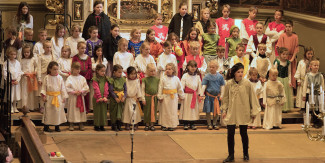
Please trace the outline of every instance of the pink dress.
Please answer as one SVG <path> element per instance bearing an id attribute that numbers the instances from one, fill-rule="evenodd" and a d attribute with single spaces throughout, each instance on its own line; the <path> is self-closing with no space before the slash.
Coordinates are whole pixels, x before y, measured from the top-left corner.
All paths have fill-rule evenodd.
<path id="1" fill-rule="evenodd" d="M 220 37 L 218 43 L 219 46 L 221 46 L 225 47 L 225 38 L 229 37 L 230 35 L 230 29 L 234 24 L 234 19 L 230 18 L 224 19 L 226 18 L 221 17 L 217 19 L 216 18 L 217 32 L 219 33 L 217 33 Z"/>
<path id="2" fill-rule="evenodd" d="M 243 31 L 243 29 L 239 32 L 241 33 L 240 35 L 242 39 L 246 39 L 249 40 L 249 37 L 252 35 L 256 34 L 256 32 L 255 27 L 258 21 L 256 20 L 250 20 L 246 18 L 246 19 L 243 20 L 242 23 L 243 24 L 245 29 Z"/>
<path id="3" fill-rule="evenodd" d="M 159 42 L 164 41 L 167 39 L 168 30 L 168 27 L 164 26 L 161 27 L 163 28 L 159 28 L 155 25 L 150 28 L 153 29 L 155 32 L 155 37 L 159 39 L 158 43 Z"/>

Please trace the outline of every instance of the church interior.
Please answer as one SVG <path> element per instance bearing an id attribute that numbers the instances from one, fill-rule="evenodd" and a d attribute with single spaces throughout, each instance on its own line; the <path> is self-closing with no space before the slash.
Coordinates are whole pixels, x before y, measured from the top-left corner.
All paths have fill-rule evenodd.
<path id="1" fill-rule="evenodd" d="M 206 124 L 206 114 L 200 109 L 199 118 L 196 122 L 197 130 L 183 130 L 183 121 L 181 120 L 175 131 L 163 131 L 156 123 L 156 131 L 145 131 L 145 122 L 139 122 L 139 127 L 136 131 L 126 130 L 118 132 L 111 130 L 111 123 L 108 112 L 108 123 L 105 127 L 106 131 L 99 132 L 94 130 L 94 114 L 91 112 L 86 115 L 85 131 L 70 131 L 68 122 L 61 125 L 61 132 L 44 132 L 42 120 L 43 115 L 39 112 L 26 112 L 18 101 L 17 106 L 20 112 L 11 114 L 9 106 L 5 99 L 5 92 L 1 89 L 0 128 L 0 143 L 8 144 L 14 156 L 13 162 L 33 162 L 37 163 L 46 162 L 88 163 L 103 162 L 125 163 L 130 162 L 149 163 L 153 162 L 188 163 L 203 163 L 222 162 L 228 154 L 227 145 L 227 130 L 226 125 L 221 125 L 219 130 L 208 130 Z M 242 22 L 248 15 L 248 11 L 251 6 L 256 6 L 258 10 L 256 20 L 264 25 L 265 29 L 274 19 L 274 12 L 279 9 L 284 11 L 282 23 L 289 19 L 293 21 L 293 32 L 299 36 L 299 50 L 296 61 L 304 60 L 304 51 L 306 47 L 312 47 L 314 51 L 314 57 L 319 60 L 319 72 L 325 72 L 325 66 L 321 66 L 325 60 L 324 49 L 325 41 L 321 39 L 325 37 L 325 0 L 316 0 L 312 1 L 302 0 L 186 0 L 188 14 L 192 16 L 194 25 L 201 20 L 201 10 L 208 8 L 210 12 L 211 22 L 222 16 L 222 6 L 228 3 L 231 7 L 230 17 L 234 19 L 235 25 L 240 27 Z M 282 125 L 281 129 L 266 130 L 261 127 L 248 129 L 250 162 L 263 163 L 289 163 L 293 162 L 306 163 L 320 163 L 325 162 L 325 125 L 316 128 L 306 122 L 309 117 L 295 105 L 290 111 L 282 113 Z M 173 16 L 179 12 L 178 6 L 184 1 L 178 0 L 103 0 L 103 11 L 110 19 L 111 24 L 118 24 L 121 38 L 130 39 L 130 32 L 135 28 L 141 30 L 141 40 L 146 40 L 146 30 L 155 24 L 154 15 L 158 13 L 162 14 L 162 25 L 168 26 Z M 57 24 L 64 24 L 66 29 L 65 37 L 69 37 L 73 25 L 84 26 L 87 18 L 94 10 L 93 3 L 97 0 L 24 0 L 28 3 L 30 13 L 33 17 L 34 27 L 33 41 L 39 40 L 37 30 L 44 28 L 48 31 L 47 40 L 54 36 Z M 1 43 L 9 36 L 5 31 L 8 26 L 12 25 L 13 19 L 21 0 L 0 0 L 0 11 Z M 235 162 L 243 162 L 242 149 L 240 131 L 236 129 L 235 140 Z M 325 123 L 325 112 L 319 111 L 317 117 Z M 324 93 L 314 97 L 320 100 L 324 100 Z M 261 111 L 260 115 L 263 122 L 265 112 Z M 310 105 L 311 115 L 316 105 Z M 145 115 L 141 110 L 141 118 Z M 319 105 L 324 107 L 324 101 Z M 294 96 L 298 91 L 294 89 Z M 296 95 L 293 100 L 297 100 Z"/>

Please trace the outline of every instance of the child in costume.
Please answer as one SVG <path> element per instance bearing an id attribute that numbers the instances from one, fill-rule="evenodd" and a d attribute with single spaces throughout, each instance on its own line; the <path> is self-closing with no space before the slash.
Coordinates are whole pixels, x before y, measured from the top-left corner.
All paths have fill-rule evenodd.
<path id="1" fill-rule="evenodd" d="M 201 75 L 199 76 L 204 77 L 204 75 L 207 69 L 207 64 L 203 56 L 200 56 L 200 43 L 197 41 L 191 41 L 189 44 L 189 53 L 190 51 L 191 55 L 186 56 L 183 65 L 183 69 L 185 70 L 189 61 L 193 60 L 197 63 L 197 67 L 199 72 L 198 75 Z"/>
<path id="2" fill-rule="evenodd" d="M 65 41 L 65 45 L 69 46 L 71 50 L 71 54 L 70 56 L 71 58 L 78 54 L 78 51 L 77 46 L 78 42 L 83 41 L 85 41 L 85 39 L 80 36 L 81 28 L 78 24 L 74 24 L 71 28 L 71 36 L 66 39 Z"/>
<path id="3" fill-rule="evenodd" d="M 98 39 L 98 27 L 94 26 L 91 26 L 88 30 L 90 37 L 86 42 L 86 52 L 85 52 L 89 57 L 93 58 L 95 51 L 94 53 L 95 46 L 102 46 L 103 42 L 102 40 Z"/>
<path id="4" fill-rule="evenodd" d="M 115 53 L 113 60 L 113 65 L 119 64 L 120 65 L 123 67 L 123 76 L 126 76 L 126 72 L 128 67 L 133 65 L 134 60 L 134 56 L 131 53 L 127 52 L 128 45 L 128 41 L 126 39 L 122 38 L 118 41 L 118 52 Z"/>
<path id="5" fill-rule="evenodd" d="M 225 46 L 225 41 L 230 35 L 230 28 L 235 24 L 234 19 L 230 18 L 229 17 L 230 12 L 231 10 L 230 5 L 226 4 L 222 6 L 222 14 L 223 16 L 217 19 L 216 18 L 216 22 L 217 28 L 216 29 L 217 33 L 220 37 L 218 44 L 220 46 L 226 47 Z"/>
<path id="6" fill-rule="evenodd" d="M 161 79 L 165 75 L 166 65 L 169 63 L 173 63 L 176 67 L 177 65 L 177 61 L 175 55 L 172 54 L 172 46 L 171 42 L 167 41 L 165 41 L 163 47 L 164 45 L 164 53 L 159 56 L 158 58 L 157 65 L 158 75 Z M 176 73 L 177 75 L 177 72 Z"/>
<path id="7" fill-rule="evenodd" d="M 170 53 L 171 53 L 176 56 L 177 62 L 177 76 L 181 79 L 183 68 L 182 70 L 182 66 L 184 61 L 184 56 L 185 58 L 183 50 L 180 45 L 179 42 L 180 41 L 178 36 L 174 33 L 170 33 L 167 38 L 167 42 L 168 40 L 171 44 L 172 48 Z M 166 48 L 164 45 L 164 49 Z M 165 53 L 166 55 L 166 51 L 165 49 Z"/>
<path id="8" fill-rule="evenodd" d="M 144 41 L 141 40 L 141 31 L 142 30 L 134 28 L 136 29 L 132 29 L 132 31 L 130 33 L 130 39 L 128 43 L 128 47 L 127 48 L 129 52 L 133 54 L 134 57 L 137 57 L 140 53 L 140 47 Z"/>
<path id="9" fill-rule="evenodd" d="M 203 54 L 206 62 L 207 62 L 208 65 L 210 61 L 215 59 L 217 58 L 216 47 L 219 39 L 219 35 L 215 33 L 216 29 L 216 25 L 215 22 L 210 21 L 209 25 L 208 23 L 207 26 L 208 32 L 203 34 L 202 33 L 203 50 Z"/>
<path id="10" fill-rule="evenodd" d="M 140 49 L 141 55 L 138 55 L 135 59 L 133 66 L 136 68 L 140 82 L 143 80 L 141 79 L 145 77 L 146 69 L 147 65 L 152 63 L 155 64 L 155 60 L 152 55 L 148 54 L 151 52 L 150 49 L 150 44 L 148 42 L 145 42 L 141 45 Z"/>
<path id="11" fill-rule="evenodd" d="M 232 57 L 230 60 L 230 62 L 229 67 L 232 68 L 235 64 L 240 62 L 241 63 L 244 65 L 244 76 L 245 78 L 247 74 L 249 69 L 249 60 L 248 56 L 244 56 L 245 47 L 246 46 L 242 44 L 238 44 L 236 48 L 236 51 L 237 55 Z"/>
<path id="12" fill-rule="evenodd" d="M 243 42 L 246 46 L 249 40 L 250 36 L 256 34 L 256 32 L 255 27 L 258 21 L 256 20 L 255 19 L 256 15 L 258 12 L 258 10 L 256 6 L 251 6 L 249 9 L 249 14 L 248 18 L 244 19 L 241 23 L 240 37 L 243 41 Z"/>
<path id="13" fill-rule="evenodd" d="M 200 40 L 202 39 L 201 35 L 208 32 L 207 28 L 207 24 L 211 21 L 210 14 L 210 9 L 208 8 L 203 8 L 201 11 L 200 15 L 200 19 L 197 23 L 196 21 L 195 28 L 197 28 L 199 31 L 198 36 Z"/>
<path id="14" fill-rule="evenodd" d="M 46 40 L 47 36 L 47 30 L 43 28 L 42 28 L 38 30 L 38 35 L 39 41 L 36 43 L 35 44 L 33 48 L 33 54 L 36 58 L 45 52 L 44 51 L 43 45 Z"/>
<path id="15" fill-rule="evenodd" d="M 64 80 L 65 82 L 70 75 L 71 73 L 71 70 L 72 58 L 70 58 L 71 50 L 69 46 L 64 45 L 61 50 L 61 56 L 57 61 L 59 65 L 59 73 L 62 77 Z"/>
<path id="16" fill-rule="evenodd" d="M 148 29 L 146 33 L 146 38 L 145 42 L 148 42 L 149 44 L 150 55 L 155 59 L 155 61 L 157 60 L 159 55 L 163 52 L 163 48 L 161 44 L 157 41 L 156 42 L 155 35 L 155 30 L 151 29 Z M 140 53 L 142 54 L 141 50 L 142 44 L 140 47 Z"/>
<path id="17" fill-rule="evenodd" d="M 162 24 L 163 19 L 163 15 L 159 13 L 156 13 L 154 16 L 155 23 L 156 24 L 151 27 L 151 30 L 152 28 L 155 32 L 155 38 L 157 42 L 162 43 L 167 39 L 168 29 L 169 28 L 163 25 Z"/>
<path id="18" fill-rule="evenodd" d="M 186 37 L 185 40 L 182 41 L 180 45 L 182 47 L 183 51 L 185 57 L 192 55 L 190 51 L 190 43 L 194 41 L 199 41 L 200 43 L 199 51 L 199 55 L 203 55 L 201 54 L 202 44 L 202 43 L 199 38 L 199 35 L 200 33 L 198 29 L 194 27 L 192 27 L 189 31 L 189 32 Z M 184 70 L 185 70 L 184 66 L 183 69 Z"/>
<path id="19" fill-rule="evenodd" d="M 242 43 L 242 39 L 239 37 L 239 33 L 240 31 L 238 27 L 234 25 L 233 25 L 230 30 L 230 37 L 226 38 L 226 45 L 225 58 L 230 58 L 236 55 L 236 48 L 239 43 Z"/>
<path id="20" fill-rule="evenodd" d="M 256 68 L 250 68 L 249 73 L 250 79 L 249 79 L 253 87 L 258 100 L 262 99 L 263 86 L 262 86 L 261 82 L 258 78 L 258 72 Z M 248 128 L 256 129 L 257 127 L 261 127 L 261 117 L 260 113 L 258 113 L 253 121 L 248 124 Z"/>
<path id="21" fill-rule="evenodd" d="M 258 73 L 259 80 L 260 80 L 263 86 L 266 81 L 268 79 L 266 79 L 268 71 L 269 71 L 272 66 L 272 65 L 269 58 L 267 57 L 266 52 L 266 45 L 264 44 L 259 44 L 258 47 L 258 56 L 253 59 L 251 63 L 250 68 L 254 67 L 255 68 L 257 69 Z"/>
<path id="22" fill-rule="evenodd" d="M 64 44 L 64 40 L 65 30 L 64 26 L 61 24 L 57 24 L 55 32 L 55 34 L 51 39 L 52 50 L 52 54 L 57 58 L 60 58 L 61 56 L 61 51 Z"/>

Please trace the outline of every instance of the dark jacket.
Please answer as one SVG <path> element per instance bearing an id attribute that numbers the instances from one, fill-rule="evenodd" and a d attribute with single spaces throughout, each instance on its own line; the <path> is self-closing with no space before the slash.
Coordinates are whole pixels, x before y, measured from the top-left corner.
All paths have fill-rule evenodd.
<path id="1" fill-rule="evenodd" d="M 109 34 L 109 36 L 105 39 L 103 41 L 103 54 L 105 58 L 109 61 L 113 61 L 114 54 L 118 51 L 118 42 L 122 37 L 118 35 L 116 38 L 116 39 L 111 36 L 113 35 Z"/>
<path id="2" fill-rule="evenodd" d="M 183 19 L 183 33 L 181 37 L 180 34 L 181 22 L 182 16 L 178 13 L 176 14 L 175 14 L 170 23 L 168 29 L 169 27 L 168 33 L 172 33 L 173 32 L 180 37 L 181 40 L 184 40 L 188 33 L 188 32 L 193 25 L 192 16 L 191 16 L 188 14 L 185 15 Z"/>
<path id="3" fill-rule="evenodd" d="M 98 15 L 98 16 L 94 13 L 90 14 L 87 18 L 85 24 L 84 22 L 84 26 L 82 36 L 85 40 L 89 39 L 90 37 L 88 33 L 88 29 L 92 26 L 96 26 L 98 27 L 98 31 L 99 39 L 103 39 L 107 37 L 110 33 L 111 24 L 110 19 L 104 12 L 103 12 Z"/>

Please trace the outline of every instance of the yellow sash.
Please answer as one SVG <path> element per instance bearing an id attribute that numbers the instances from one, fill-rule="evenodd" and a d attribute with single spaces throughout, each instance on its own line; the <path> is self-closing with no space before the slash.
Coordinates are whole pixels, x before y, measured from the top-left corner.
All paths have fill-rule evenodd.
<path id="1" fill-rule="evenodd" d="M 174 94 L 178 93 L 177 92 L 177 89 L 173 89 L 169 90 L 164 89 L 163 92 L 163 94 L 169 94 L 171 98 L 174 98 Z"/>
<path id="2" fill-rule="evenodd" d="M 249 61 L 248 57 L 244 56 L 242 57 L 243 61 L 242 63 L 238 56 L 234 56 L 234 64 L 239 63 L 239 62 L 243 64 L 244 66 L 244 76 L 246 76 L 248 69 L 249 65 Z"/>
<path id="3" fill-rule="evenodd" d="M 124 96 L 124 92 L 122 91 L 114 91 L 114 92 L 117 96 L 119 100 L 123 100 L 122 99 Z"/>
<path id="4" fill-rule="evenodd" d="M 58 96 L 62 93 L 59 91 L 55 92 L 46 92 L 46 94 L 50 96 L 54 96 L 52 100 L 52 103 L 51 104 L 58 108 L 60 105 L 59 103 Z"/>

